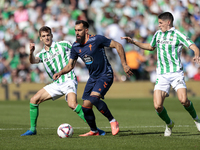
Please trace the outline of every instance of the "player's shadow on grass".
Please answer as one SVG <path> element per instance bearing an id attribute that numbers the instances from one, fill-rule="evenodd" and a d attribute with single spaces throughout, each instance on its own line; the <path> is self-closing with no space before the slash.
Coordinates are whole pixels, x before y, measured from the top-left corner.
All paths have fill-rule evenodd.
<path id="1" fill-rule="evenodd" d="M 163 132 L 138 132 L 130 130 L 125 130 L 127 131 L 119 131 L 118 135 L 119 133 L 119 136 L 125 136 L 138 135 L 142 135 L 155 134 L 163 134 Z"/>
<path id="2" fill-rule="evenodd" d="M 152 135 L 157 135 L 155 134 L 163 136 L 164 132 L 155 132 L 157 131 L 153 132 L 154 131 L 148 132 L 141 132 L 130 130 L 125 130 L 123 131 L 119 131 L 118 135 L 120 136 L 124 136 L 139 135 L 147 135 L 151 134 Z M 176 136 L 187 136 L 200 135 L 200 134 L 196 133 L 198 134 L 189 134 L 189 132 L 173 132 L 173 135 Z"/>

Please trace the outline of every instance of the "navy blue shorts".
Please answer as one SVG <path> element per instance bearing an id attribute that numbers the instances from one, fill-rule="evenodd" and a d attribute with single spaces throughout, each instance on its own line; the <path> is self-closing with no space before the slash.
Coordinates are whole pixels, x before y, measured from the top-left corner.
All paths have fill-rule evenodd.
<path id="1" fill-rule="evenodd" d="M 111 86 L 113 82 L 113 77 L 112 75 L 108 76 L 106 75 L 104 76 L 103 76 L 99 78 L 95 79 L 90 77 L 88 80 L 86 85 L 84 91 L 82 98 L 84 100 L 88 100 L 88 98 L 89 98 L 92 91 L 96 92 L 101 94 L 101 98 L 104 99 L 104 96 L 107 92 Z"/>

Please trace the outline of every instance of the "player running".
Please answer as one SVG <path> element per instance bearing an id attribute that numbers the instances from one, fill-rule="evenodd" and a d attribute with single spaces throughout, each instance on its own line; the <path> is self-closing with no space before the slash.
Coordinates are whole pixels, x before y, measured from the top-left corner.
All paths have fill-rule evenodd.
<path id="1" fill-rule="evenodd" d="M 156 83 L 154 89 L 154 106 L 158 115 L 166 124 L 166 129 L 163 136 L 170 136 L 172 133 L 172 129 L 174 126 L 174 122 L 170 119 L 164 106 L 163 105 L 165 97 L 169 97 L 170 85 L 176 90 L 178 98 L 181 103 L 184 107 L 189 113 L 192 117 L 196 125 L 198 130 L 200 131 L 200 120 L 197 115 L 192 103 L 187 97 L 187 92 L 186 85 L 184 79 L 184 75 L 180 57 L 181 51 L 183 46 L 186 46 L 194 51 L 195 55 L 193 59 L 196 63 L 200 63 L 199 50 L 195 44 L 187 37 L 173 27 L 173 15 L 168 12 L 164 12 L 158 16 L 159 27 L 160 29 L 154 35 L 150 44 L 148 43 L 142 43 L 135 41 L 129 37 L 122 37 L 122 39 L 125 39 L 129 42 L 143 49 L 147 50 L 152 51 L 157 47 L 157 78 Z"/>
<path id="2" fill-rule="evenodd" d="M 84 61 L 87 68 L 88 68 L 90 77 L 87 82 L 82 98 L 84 100 L 82 107 L 84 114 L 85 118 L 91 129 L 91 131 L 85 134 L 79 136 L 92 136 L 99 135 L 96 125 L 95 118 L 92 108 L 93 105 L 108 119 L 111 125 L 112 133 L 115 136 L 119 131 L 119 124 L 113 116 L 107 106 L 105 102 L 100 99 L 104 99 L 105 94 L 106 94 L 113 82 L 113 71 L 106 57 L 104 47 L 116 48 L 121 59 L 122 67 L 123 65 L 124 70 L 128 76 L 132 74 L 130 67 L 126 64 L 125 54 L 122 45 L 115 41 L 106 38 L 106 37 L 99 35 L 89 35 L 88 32 L 89 25 L 86 21 L 80 20 L 76 22 L 75 28 L 76 36 L 77 41 L 73 44 L 71 52 L 70 59 L 68 65 L 64 69 L 57 73 L 53 75 L 54 80 L 59 79 L 62 75 L 67 73 L 71 71 L 74 67 L 77 60 L 78 56 Z"/>
<path id="3" fill-rule="evenodd" d="M 65 99 L 68 103 L 68 106 L 78 114 L 80 118 L 86 122 L 82 109 L 81 104 L 80 106 L 77 102 L 77 79 L 75 74 L 73 70 L 70 71 L 70 72 L 66 74 L 61 76 L 59 79 L 48 85 L 47 85 L 37 92 L 30 100 L 30 120 L 31 128 L 23 134 L 20 136 L 35 135 L 36 133 L 36 128 L 37 120 L 39 112 L 39 104 L 45 101 L 50 99 L 55 100 L 64 95 L 65 95 Z M 35 45 L 34 43 L 30 43 L 30 52 L 29 59 L 31 64 L 43 63 L 46 71 L 50 78 L 53 79 L 53 75 L 63 69 L 68 63 L 72 45 L 67 41 L 54 42 L 52 41 L 53 37 L 50 27 L 44 26 L 39 30 L 40 41 L 42 41 L 44 45 L 44 47 L 35 57 L 34 55 Z M 100 135 L 105 135 L 105 132 L 99 129 Z"/>

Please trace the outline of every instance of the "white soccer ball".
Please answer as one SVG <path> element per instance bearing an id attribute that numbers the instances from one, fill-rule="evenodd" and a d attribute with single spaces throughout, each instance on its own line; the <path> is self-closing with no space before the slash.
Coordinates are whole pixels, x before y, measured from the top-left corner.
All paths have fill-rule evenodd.
<path id="1" fill-rule="evenodd" d="M 57 133 L 60 138 L 63 138 L 72 137 L 73 133 L 73 129 L 71 125 L 67 123 L 64 123 L 60 125 L 57 130 Z"/>

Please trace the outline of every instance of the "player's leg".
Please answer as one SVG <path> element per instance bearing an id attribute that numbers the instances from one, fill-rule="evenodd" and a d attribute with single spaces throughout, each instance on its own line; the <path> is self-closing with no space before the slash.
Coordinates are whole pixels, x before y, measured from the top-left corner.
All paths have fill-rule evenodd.
<path id="1" fill-rule="evenodd" d="M 159 117 L 164 121 L 165 121 L 166 124 L 169 124 L 171 120 L 170 119 L 164 106 L 163 105 L 164 100 L 167 94 L 166 92 L 159 90 L 155 90 L 154 93 L 154 100 L 153 98 L 154 103 L 154 107 Z"/>
<path id="2" fill-rule="evenodd" d="M 154 93 L 154 108 L 155 108 L 158 115 L 166 124 L 166 128 L 164 134 L 164 136 L 170 136 L 172 132 L 172 128 L 174 127 L 174 122 L 170 119 L 164 106 L 163 105 L 164 100 L 167 94 L 166 92 L 159 90 L 155 90 Z"/>
<path id="3" fill-rule="evenodd" d="M 92 109 L 93 105 L 92 104 L 89 100 L 84 100 L 82 107 L 83 113 L 84 111 L 84 116 L 87 122 L 90 127 L 91 131 L 85 134 L 79 135 L 80 136 L 95 136 L 99 135 L 99 134 L 96 124 L 95 117 L 94 113 Z"/>
<path id="4" fill-rule="evenodd" d="M 107 77 L 102 77 L 96 81 L 96 83 L 92 90 L 92 91 L 89 97 L 88 98 L 93 105 L 108 119 L 111 125 L 112 133 L 114 135 L 116 135 L 119 131 L 119 125 L 118 123 L 113 116 L 110 111 L 105 102 L 100 99 L 100 98 L 104 98 L 105 93 L 106 94 L 113 82 L 113 78 L 111 77 L 105 76 Z"/>
<path id="5" fill-rule="evenodd" d="M 184 79 L 184 75 L 183 71 L 182 71 L 175 73 L 175 78 L 173 82 L 172 81 L 172 86 L 175 90 L 177 93 L 178 98 L 181 103 L 191 116 L 193 118 L 199 132 L 200 130 L 200 119 L 199 119 L 193 106 L 193 104 L 189 99 L 188 101 L 187 94 L 187 89 Z"/>
<path id="6" fill-rule="evenodd" d="M 177 95 L 179 100 L 184 107 L 186 109 L 193 119 L 197 127 L 198 131 L 200 131 L 200 120 L 197 115 L 196 112 L 195 108 L 194 108 L 193 104 L 189 99 L 188 101 L 187 94 L 187 89 L 185 88 L 179 88 L 177 91 Z"/>
<path id="7" fill-rule="evenodd" d="M 65 98 L 68 103 L 68 106 L 77 113 L 78 116 L 85 122 L 86 122 L 84 115 L 83 110 L 81 105 L 77 103 L 77 84 L 78 84 L 76 80 L 71 80 L 62 85 L 62 89 L 61 87 L 63 93 L 65 93 L 66 97 L 67 98 Z M 97 128 L 99 132 L 100 135 L 105 135 L 105 131 L 101 130 Z"/>
<path id="8" fill-rule="evenodd" d="M 165 97 L 169 96 L 170 84 L 169 80 L 166 80 L 170 77 L 169 74 L 165 74 L 167 75 L 157 75 L 157 79 L 156 84 L 154 88 L 154 107 L 158 115 L 166 124 L 166 129 L 164 135 L 165 136 L 170 136 L 172 132 L 172 129 L 174 125 L 174 123 L 170 118 L 168 115 L 166 108 L 163 105 L 165 98 Z"/>
<path id="9" fill-rule="evenodd" d="M 47 100 L 51 99 L 51 95 L 43 88 L 37 92 L 30 100 L 30 126 L 31 124 L 30 130 L 29 130 L 20 136 L 33 135 L 37 134 L 36 133 L 36 130 L 37 120 L 39 113 L 39 107 L 38 109 L 39 104 Z"/>
<path id="10" fill-rule="evenodd" d="M 77 103 L 77 95 L 73 92 L 71 92 L 67 94 L 67 98 L 68 106 L 75 112 L 76 112 L 79 117 L 85 122 L 86 122 L 85 117 L 84 119 L 84 114 L 82 108 L 82 106 L 81 105 Z"/>

